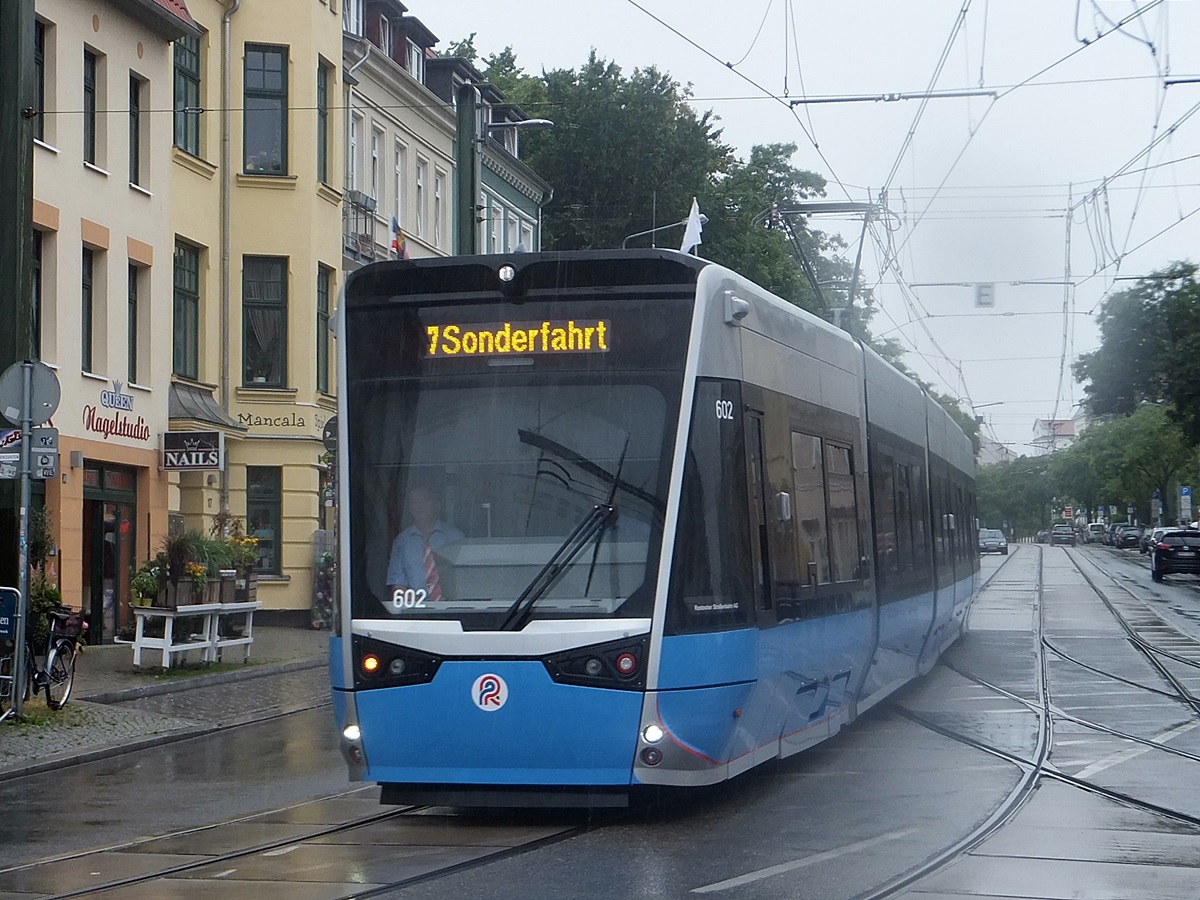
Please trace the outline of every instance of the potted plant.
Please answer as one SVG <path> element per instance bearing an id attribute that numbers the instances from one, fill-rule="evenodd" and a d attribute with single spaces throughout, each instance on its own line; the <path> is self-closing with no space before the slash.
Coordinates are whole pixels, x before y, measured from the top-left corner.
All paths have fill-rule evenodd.
<path id="1" fill-rule="evenodd" d="M 234 519 L 227 540 L 230 551 L 230 564 L 236 573 L 237 585 L 236 599 L 240 602 L 253 602 L 256 598 L 257 573 L 254 571 L 259 555 L 257 538 L 247 535 L 240 519 Z"/>
<path id="2" fill-rule="evenodd" d="M 133 605 L 138 606 L 148 606 L 152 605 L 167 582 L 165 554 L 161 553 L 133 571 L 130 583 Z"/>
<path id="3" fill-rule="evenodd" d="M 202 598 L 207 569 L 201 562 L 201 545 L 205 538 L 198 532 L 193 530 L 166 536 L 161 555 L 165 563 L 166 577 L 158 594 L 157 603 L 169 609 L 196 602 L 195 581 L 198 573 Z"/>

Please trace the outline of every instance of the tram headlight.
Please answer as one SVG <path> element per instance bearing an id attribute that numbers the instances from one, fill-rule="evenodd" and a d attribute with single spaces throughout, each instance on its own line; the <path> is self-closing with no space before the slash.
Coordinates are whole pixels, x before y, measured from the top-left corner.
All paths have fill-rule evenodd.
<path id="1" fill-rule="evenodd" d="M 646 743 L 655 744 L 662 740 L 666 736 L 664 731 L 658 724 L 650 724 L 643 729 L 642 738 Z"/>
<path id="2" fill-rule="evenodd" d="M 516 274 L 515 269 L 511 264 L 503 264 L 499 269 L 497 274 L 500 280 L 505 283 L 511 283 L 514 279 Z"/>
<path id="3" fill-rule="evenodd" d="M 378 656 L 372 653 L 368 653 L 363 656 L 360 663 L 363 673 L 369 676 L 372 676 L 378 673 L 380 668 L 380 660 Z"/>
<path id="4" fill-rule="evenodd" d="M 402 675 L 404 673 L 406 666 L 403 658 L 397 657 L 390 662 L 388 668 L 389 673 L 394 676 Z"/>
<path id="5" fill-rule="evenodd" d="M 603 662 L 598 657 L 591 657 L 585 662 L 584 669 L 587 674 L 594 677 L 602 674 L 604 670 Z"/>
<path id="6" fill-rule="evenodd" d="M 342 735 L 345 740 L 352 742 L 356 742 L 360 740 L 362 736 L 360 727 L 356 724 L 349 724 L 343 730 Z"/>

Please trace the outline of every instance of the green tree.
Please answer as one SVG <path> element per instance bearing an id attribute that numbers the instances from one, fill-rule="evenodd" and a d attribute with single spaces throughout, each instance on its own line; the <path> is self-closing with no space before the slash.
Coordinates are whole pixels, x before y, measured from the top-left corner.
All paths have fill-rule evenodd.
<path id="1" fill-rule="evenodd" d="M 977 507 L 981 525 L 988 527 L 999 527 L 1007 520 L 1014 535 L 1029 535 L 1046 526 L 1056 495 L 1050 473 L 1050 457 L 1021 457 L 1014 460 L 981 467 L 976 472 Z"/>
<path id="2" fill-rule="evenodd" d="M 1195 264 L 1180 262 L 1137 282 L 1134 287 L 1112 295 L 1103 302 L 1098 318 L 1101 334 L 1101 347 L 1084 355 L 1072 366 L 1075 377 L 1085 384 L 1085 404 L 1091 415 L 1130 415 L 1143 403 L 1160 404 L 1167 401 L 1170 416 L 1181 423 L 1192 442 L 1200 442 L 1200 285 Z"/>

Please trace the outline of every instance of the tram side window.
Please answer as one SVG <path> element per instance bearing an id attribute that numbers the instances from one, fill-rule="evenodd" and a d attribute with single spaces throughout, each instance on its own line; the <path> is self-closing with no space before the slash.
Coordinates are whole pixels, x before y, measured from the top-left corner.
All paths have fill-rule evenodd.
<path id="1" fill-rule="evenodd" d="M 704 632 L 744 627 L 750 623 L 754 601 L 746 477 L 747 469 L 740 388 L 737 383 L 702 379 L 696 387 L 690 436 L 683 476 L 680 507 L 668 605 L 668 630 L 674 634 Z"/>
<path id="2" fill-rule="evenodd" d="M 909 482 L 909 467 L 905 465 L 897 465 L 895 472 L 896 494 L 897 553 L 899 560 L 899 567 L 902 572 L 911 572 L 914 564 L 913 542 L 912 503 L 911 486 Z"/>
<path id="3" fill-rule="evenodd" d="M 877 570 L 881 576 L 899 571 L 897 549 L 894 460 L 890 455 L 877 454 L 873 475 L 877 530 Z"/>
<path id="4" fill-rule="evenodd" d="M 793 476 L 795 492 L 795 512 L 798 572 L 806 585 L 827 584 L 830 580 L 829 552 L 824 475 L 824 459 L 821 439 L 814 436 L 793 432 L 791 436 Z"/>
<path id="5" fill-rule="evenodd" d="M 857 501 L 853 470 L 851 451 L 849 447 L 827 444 L 825 448 L 829 514 L 832 581 L 839 582 L 860 578 L 861 546 L 859 536 Z"/>
<path id="6" fill-rule="evenodd" d="M 924 470 L 918 465 L 911 465 L 909 469 L 909 482 L 912 500 L 913 518 L 913 547 L 915 559 L 915 566 L 922 571 L 927 571 L 929 547 L 926 526 L 927 509 L 924 476 Z"/>
<path id="7" fill-rule="evenodd" d="M 933 519 L 932 524 L 934 548 L 934 563 L 936 569 L 940 567 L 946 562 L 946 547 L 945 543 L 946 521 L 945 486 L 944 479 L 935 475 L 932 479 L 932 493 Z"/>

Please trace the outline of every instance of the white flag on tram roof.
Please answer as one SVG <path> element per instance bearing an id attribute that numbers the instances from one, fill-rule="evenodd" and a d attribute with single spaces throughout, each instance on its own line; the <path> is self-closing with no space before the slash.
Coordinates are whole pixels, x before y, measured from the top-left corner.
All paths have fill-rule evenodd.
<path id="1" fill-rule="evenodd" d="M 702 243 L 702 222 L 697 200 L 694 196 L 680 249 L 684 253 L 689 253 L 698 245 Z"/>

